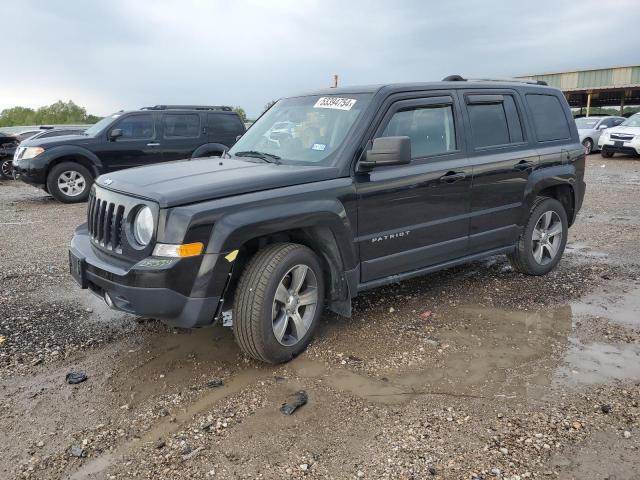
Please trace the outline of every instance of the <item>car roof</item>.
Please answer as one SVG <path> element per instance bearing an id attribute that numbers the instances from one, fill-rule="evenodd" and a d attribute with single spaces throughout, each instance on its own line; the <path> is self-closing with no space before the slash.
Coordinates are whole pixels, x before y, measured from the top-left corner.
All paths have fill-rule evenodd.
<path id="1" fill-rule="evenodd" d="M 450 89 L 470 88 L 468 89 L 483 88 L 510 88 L 525 87 L 538 88 L 548 90 L 558 90 L 552 87 L 514 80 L 479 81 L 472 80 L 468 81 L 448 81 L 386 84 L 351 86 L 332 88 L 328 88 L 307 92 L 297 96 L 326 95 L 336 95 L 366 93 L 375 93 L 383 91 L 388 94 L 410 91 Z"/>

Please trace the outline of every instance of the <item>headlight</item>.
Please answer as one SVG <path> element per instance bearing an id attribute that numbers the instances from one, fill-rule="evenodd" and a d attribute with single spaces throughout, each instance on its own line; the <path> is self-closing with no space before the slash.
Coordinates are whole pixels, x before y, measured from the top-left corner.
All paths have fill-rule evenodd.
<path id="1" fill-rule="evenodd" d="M 44 148 L 40 147 L 26 147 L 22 156 L 21 159 L 30 159 L 35 157 L 43 153 L 44 152 Z"/>
<path id="2" fill-rule="evenodd" d="M 148 245 L 152 238 L 154 227 L 154 221 L 152 212 L 149 207 L 146 206 L 140 209 L 135 218 L 133 229 L 135 238 L 138 243 L 144 246 Z"/>

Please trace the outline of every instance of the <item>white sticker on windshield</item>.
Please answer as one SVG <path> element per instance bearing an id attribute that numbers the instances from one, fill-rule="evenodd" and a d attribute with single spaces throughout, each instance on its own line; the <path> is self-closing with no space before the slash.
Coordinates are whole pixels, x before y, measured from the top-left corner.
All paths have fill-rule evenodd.
<path id="1" fill-rule="evenodd" d="M 343 98 L 337 97 L 320 97 L 314 106 L 314 108 L 324 108 L 344 110 L 350 110 L 356 102 L 356 99 Z"/>
<path id="2" fill-rule="evenodd" d="M 313 150 L 320 151 L 324 151 L 326 148 L 326 144 L 314 143 L 311 148 Z"/>

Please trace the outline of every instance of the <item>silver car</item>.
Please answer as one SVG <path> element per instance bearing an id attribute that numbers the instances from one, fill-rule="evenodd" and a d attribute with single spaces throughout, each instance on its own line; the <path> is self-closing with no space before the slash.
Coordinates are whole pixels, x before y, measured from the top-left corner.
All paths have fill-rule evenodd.
<path id="1" fill-rule="evenodd" d="M 590 154 L 594 149 L 597 149 L 599 138 L 602 132 L 608 128 L 614 127 L 620 125 L 626 118 L 615 116 L 603 116 L 601 117 L 583 117 L 575 120 L 581 142 L 585 148 L 586 154 Z"/>

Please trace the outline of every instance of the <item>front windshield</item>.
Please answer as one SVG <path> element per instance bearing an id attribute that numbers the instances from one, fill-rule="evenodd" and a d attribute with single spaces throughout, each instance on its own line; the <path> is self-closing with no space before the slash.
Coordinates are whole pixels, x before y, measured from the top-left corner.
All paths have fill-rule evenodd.
<path id="1" fill-rule="evenodd" d="M 595 118 L 590 118 L 582 117 L 584 118 L 579 118 L 575 120 L 577 128 L 580 129 L 594 129 L 600 119 Z"/>
<path id="2" fill-rule="evenodd" d="M 640 127 L 640 114 L 634 114 L 622 123 L 621 126 L 638 127 Z"/>
<path id="3" fill-rule="evenodd" d="M 84 134 L 88 136 L 94 136 L 99 133 L 107 126 L 120 116 L 120 114 L 112 114 L 102 119 L 84 131 Z"/>
<path id="4" fill-rule="evenodd" d="M 356 120 L 369 103 L 372 94 L 345 94 L 341 96 L 308 96 L 282 99 L 270 108 L 238 141 L 229 151 L 230 155 L 242 157 L 256 157 L 267 161 L 289 163 L 329 163 L 334 154 L 340 147 Z"/>

